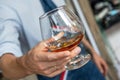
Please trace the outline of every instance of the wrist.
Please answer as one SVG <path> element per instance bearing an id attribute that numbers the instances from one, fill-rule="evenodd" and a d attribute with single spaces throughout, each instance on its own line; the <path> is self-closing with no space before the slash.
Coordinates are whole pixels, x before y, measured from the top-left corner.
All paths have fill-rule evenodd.
<path id="1" fill-rule="evenodd" d="M 24 72 L 28 75 L 33 74 L 33 72 L 29 70 L 26 64 L 25 65 L 26 58 L 25 60 L 25 56 L 20 57 L 16 58 L 16 62 L 21 69 L 25 71 Z"/>
<path id="2" fill-rule="evenodd" d="M 1 69 L 4 76 L 5 77 L 9 79 L 16 79 L 16 80 L 20 78 L 24 77 L 30 74 L 30 72 L 22 66 L 20 62 L 22 61 L 19 61 L 18 63 L 17 59 L 19 59 L 19 58 L 15 56 L 11 53 L 6 53 L 0 57 L 0 69 Z"/>

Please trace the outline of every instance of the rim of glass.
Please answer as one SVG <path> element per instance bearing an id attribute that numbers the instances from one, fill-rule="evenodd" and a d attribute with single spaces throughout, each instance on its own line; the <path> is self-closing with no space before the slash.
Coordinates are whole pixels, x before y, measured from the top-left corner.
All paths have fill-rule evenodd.
<path id="1" fill-rule="evenodd" d="M 65 5 L 58 7 L 52 10 L 45 13 L 39 17 L 41 19 L 47 16 L 53 12 L 57 12 L 55 11 L 60 10 L 66 7 L 65 6 Z"/>

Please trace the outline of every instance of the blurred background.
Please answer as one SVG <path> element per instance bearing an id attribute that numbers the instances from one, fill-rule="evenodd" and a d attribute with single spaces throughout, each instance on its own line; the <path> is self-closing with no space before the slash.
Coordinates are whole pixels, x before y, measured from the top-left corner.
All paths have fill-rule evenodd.
<path id="1" fill-rule="evenodd" d="M 81 19 L 86 30 L 86 35 L 89 41 L 94 48 L 99 54 L 100 55 L 104 58 L 107 63 L 109 67 L 108 75 L 107 75 L 106 79 L 109 80 L 120 80 L 120 0 L 66 0 L 68 7 L 72 9 L 78 16 Z"/>

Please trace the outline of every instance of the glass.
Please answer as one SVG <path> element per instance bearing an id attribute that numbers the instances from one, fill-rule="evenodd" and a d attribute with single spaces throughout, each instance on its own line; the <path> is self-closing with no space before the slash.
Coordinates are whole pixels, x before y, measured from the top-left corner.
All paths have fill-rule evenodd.
<path id="1" fill-rule="evenodd" d="M 40 27 L 43 40 L 46 40 L 52 37 L 54 40 L 48 43 L 47 43 L 49 51 L 56 52 L 67 50 L 71 50 L 75 47 L 78 46 L 78 45 L 84 36 L 85 30 L 81 22 L 73 12 L 69 10 L 66 6 L 62 6 L 60 7 L 59 7 L 42 15 L 42 17 L 41 15 L 39 19 L 40 21 Z M 71 70 L 79 68 L 86 64 L 91 58 L 90 54 L 88 54 L 82 55 L 80 54 L 78 55 L 72 59 L 71 60 L 65 67 L 67 70 Z M 45 26 L 46 25 L 48 26 Z"/>

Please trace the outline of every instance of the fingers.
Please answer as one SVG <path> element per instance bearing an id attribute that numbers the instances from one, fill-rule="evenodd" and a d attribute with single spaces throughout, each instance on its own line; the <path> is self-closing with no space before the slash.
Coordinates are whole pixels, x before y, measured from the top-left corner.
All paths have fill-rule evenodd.
<path id="1" fill-rule="evenodd" d="M 53 69 L 54 71 L 51 71 L 50 72 L 46 70 L 46 71 L 44 71 L 44 74 L 42 74 L 43 75 L 48 77 L 53 77 L 63 72 L 63 71 L 65 71 L 65 68 L 64 67 L 61 67 L 59 69 L 56 69 L 55 67 L 50 68 Z M 40 75 L 41 75 L 41 72 Z M 39 74 L 39 73 L 38 74 Z"/>
<path id="2" fill-rule="evenodd" d="M 79 54 L 81 50 L 80 47 L 78 47 L 74 48 L 70 53 L 70 51 L 56 52 L 43 52 L 42 55 L 38 56 L 40 57 L 40 60 L 45 61 L 51 61 L 60 60 L 61 58 L 61 60 L 66 57 L 67 58 L 68 57 L 72 58 Z M 41 58 L 41 56 L 42 56 L 42 57 Z"/>
<path id="3" fill-rule="evenodd" d="M 38 53 L 38 57 L 40 61 L 49 61 L 47 62 L 51 61 L 60 60 L 61 59 L 62 60 L 64 58 L 70 57 L 70 52 L 68 51 L 64 51 L 62 52 L 42 52 L 42 55 L 39 55 Z"/>
<path id="4" fill-rule="evenodd" d="M 45 64 L 46 66 L 42 65 L 43 68 L 41 68 L 35 72 L 39 74 L 41 74 L 42 71 L 42 75 L 48 76 L 47 77 L 52 77 L 57 75 L 60 74 L 62 72 L 65 71 L 65 65 L 69 62 L 69 60 L 66 61 L 65 59 L 63 62 L 59 60 L 59 61 L 53 62 L 51 65 L 51 62 L 46 62 L 46 64 Z M 59 62 L 56 64 L 56 62 Z M 47 65 L 49 65 L 48 67 Z M 47 68 L 45 69 L 45 67 Z M 46 64 L 48 64 L 46 65 Z M 54 64 L 53 64 L 54 63 Z M 53 64 L 53 65 L 52 64 Z M 46 66 L 47 66 L 47 67 Z M 40 72 L 39 71 L 40 71 Z"/>
<path id="5" fill-rule="evenodd" d="M 98 66 L 98 68 L 103 75 L 104 73 L 103 66 L 100 64 L 96 65 Z"/>
<path id="6" fill-rule="evenodd" d="M 106 63 L 107 62 L 103 62 L 103 67 L 104 73 L 103 74 L 104 76 L 107 75 L 108 67 Z"/>
<path id="7" fill-rule="evenodd" d="M 107 65 L 105 61 L 101 60 L 100 64 L 98 61 L 99 65 L 98 63 L 97 65 L 100 71 L 104 76 L 107 75 L 108 66 Z"/>
<path id="8" fill-rule="evenodd" d="M 57 70 L 53 72 L 49 75 L 47 76 L 49 77 L 53 77 L 63 72 L 64 70 L 65 72 L 65 68 L 63 67 L 61 68 L 60 68 Z"/>
<path id="9" fill-rule="evenodd" d="M 50 67 L 45 70 L 44 69 L 44 74 L 47 75 L 49 75 L 55 72 L 55 74 L 57 70 L 57 72 L 62 69 L 64 69 L 61 71 L 65 70 L 65 66 L 68 62 L 67 60 L 66 62 L 62 62 L 64 63 L 58 65 L 58 64 L 55 65 Z"/>
<path id="10" fill-rule="evenodd" d="M 81 49 L 80 47 L 78 47 L 74 48 L 71 52 L 71 58 L 75 57 L 76 56 L 80 53 Z"/>
<path id="11" fill-rule="evenodd" d="M 54 66 L 62 66 L 67 64 L 70 60 L 70 58 L 66 57 L 68 58 L 62 58 L 64 59 L 57 60 L 50 62 L 39 62 L 43 65 L 42 66 L 40 65 L 42 68 L 42 70 L 46 70 Z M 48 64 L 49 64 L 49 65 L 48 66 Z M 43 68 L 43 66 L 44 66 L 44 67 Z"/>
<path id="12" fill-rule="evenodd" d="M 72 58 L 79 54 L 81 50 L 79 47 L 74 48 L 72 51 L 67 51 L 55 52 L 51 52 L 47 51 L 46 46 L 47 46 L 46 43 L 49 43 L 51 41 L 56 40 L 52 38 L 46 41 L 44 41 L 38 44 L 39 45 L 35 47 L 30 53 L 32 52 L 34 56 L 32 59 L 33 59 L 33 63 L 31 64 L 30 62 L 31 66 L 33 64 L 35 65 L 30 69 L 34 69 L 33 72 L 35 73 L 39 73 L 43 75 L 45 75 L 49 77 L 52 77 L 58 74 L 59 74 L 65 70 L 65 67 L 64 67 L 70 60 Z M 62 33 L 57 36 L 61 37 L 62 35 Z"/>
<path id="13" fill-rule="evenodd" d="M 74 49 L 70 52 L 70 51 L 56 52 L 43 52 L 42 55 L 38 55 L 39 57 L 38 58 L 40 62 L 45 62 L 49 62 L 49 65 L 48 65 L 45 63 L 43 64 L 46 65 L 48 66 L 44 66 L 46 67 L 44 68 L 49 67 L 52 65 L 53 66 L 55 64 L 62 64 L 64 62 L 68 61 L 72 58 L 79 54 L 81 50 L 79 47 L 77 47 Z"/>

